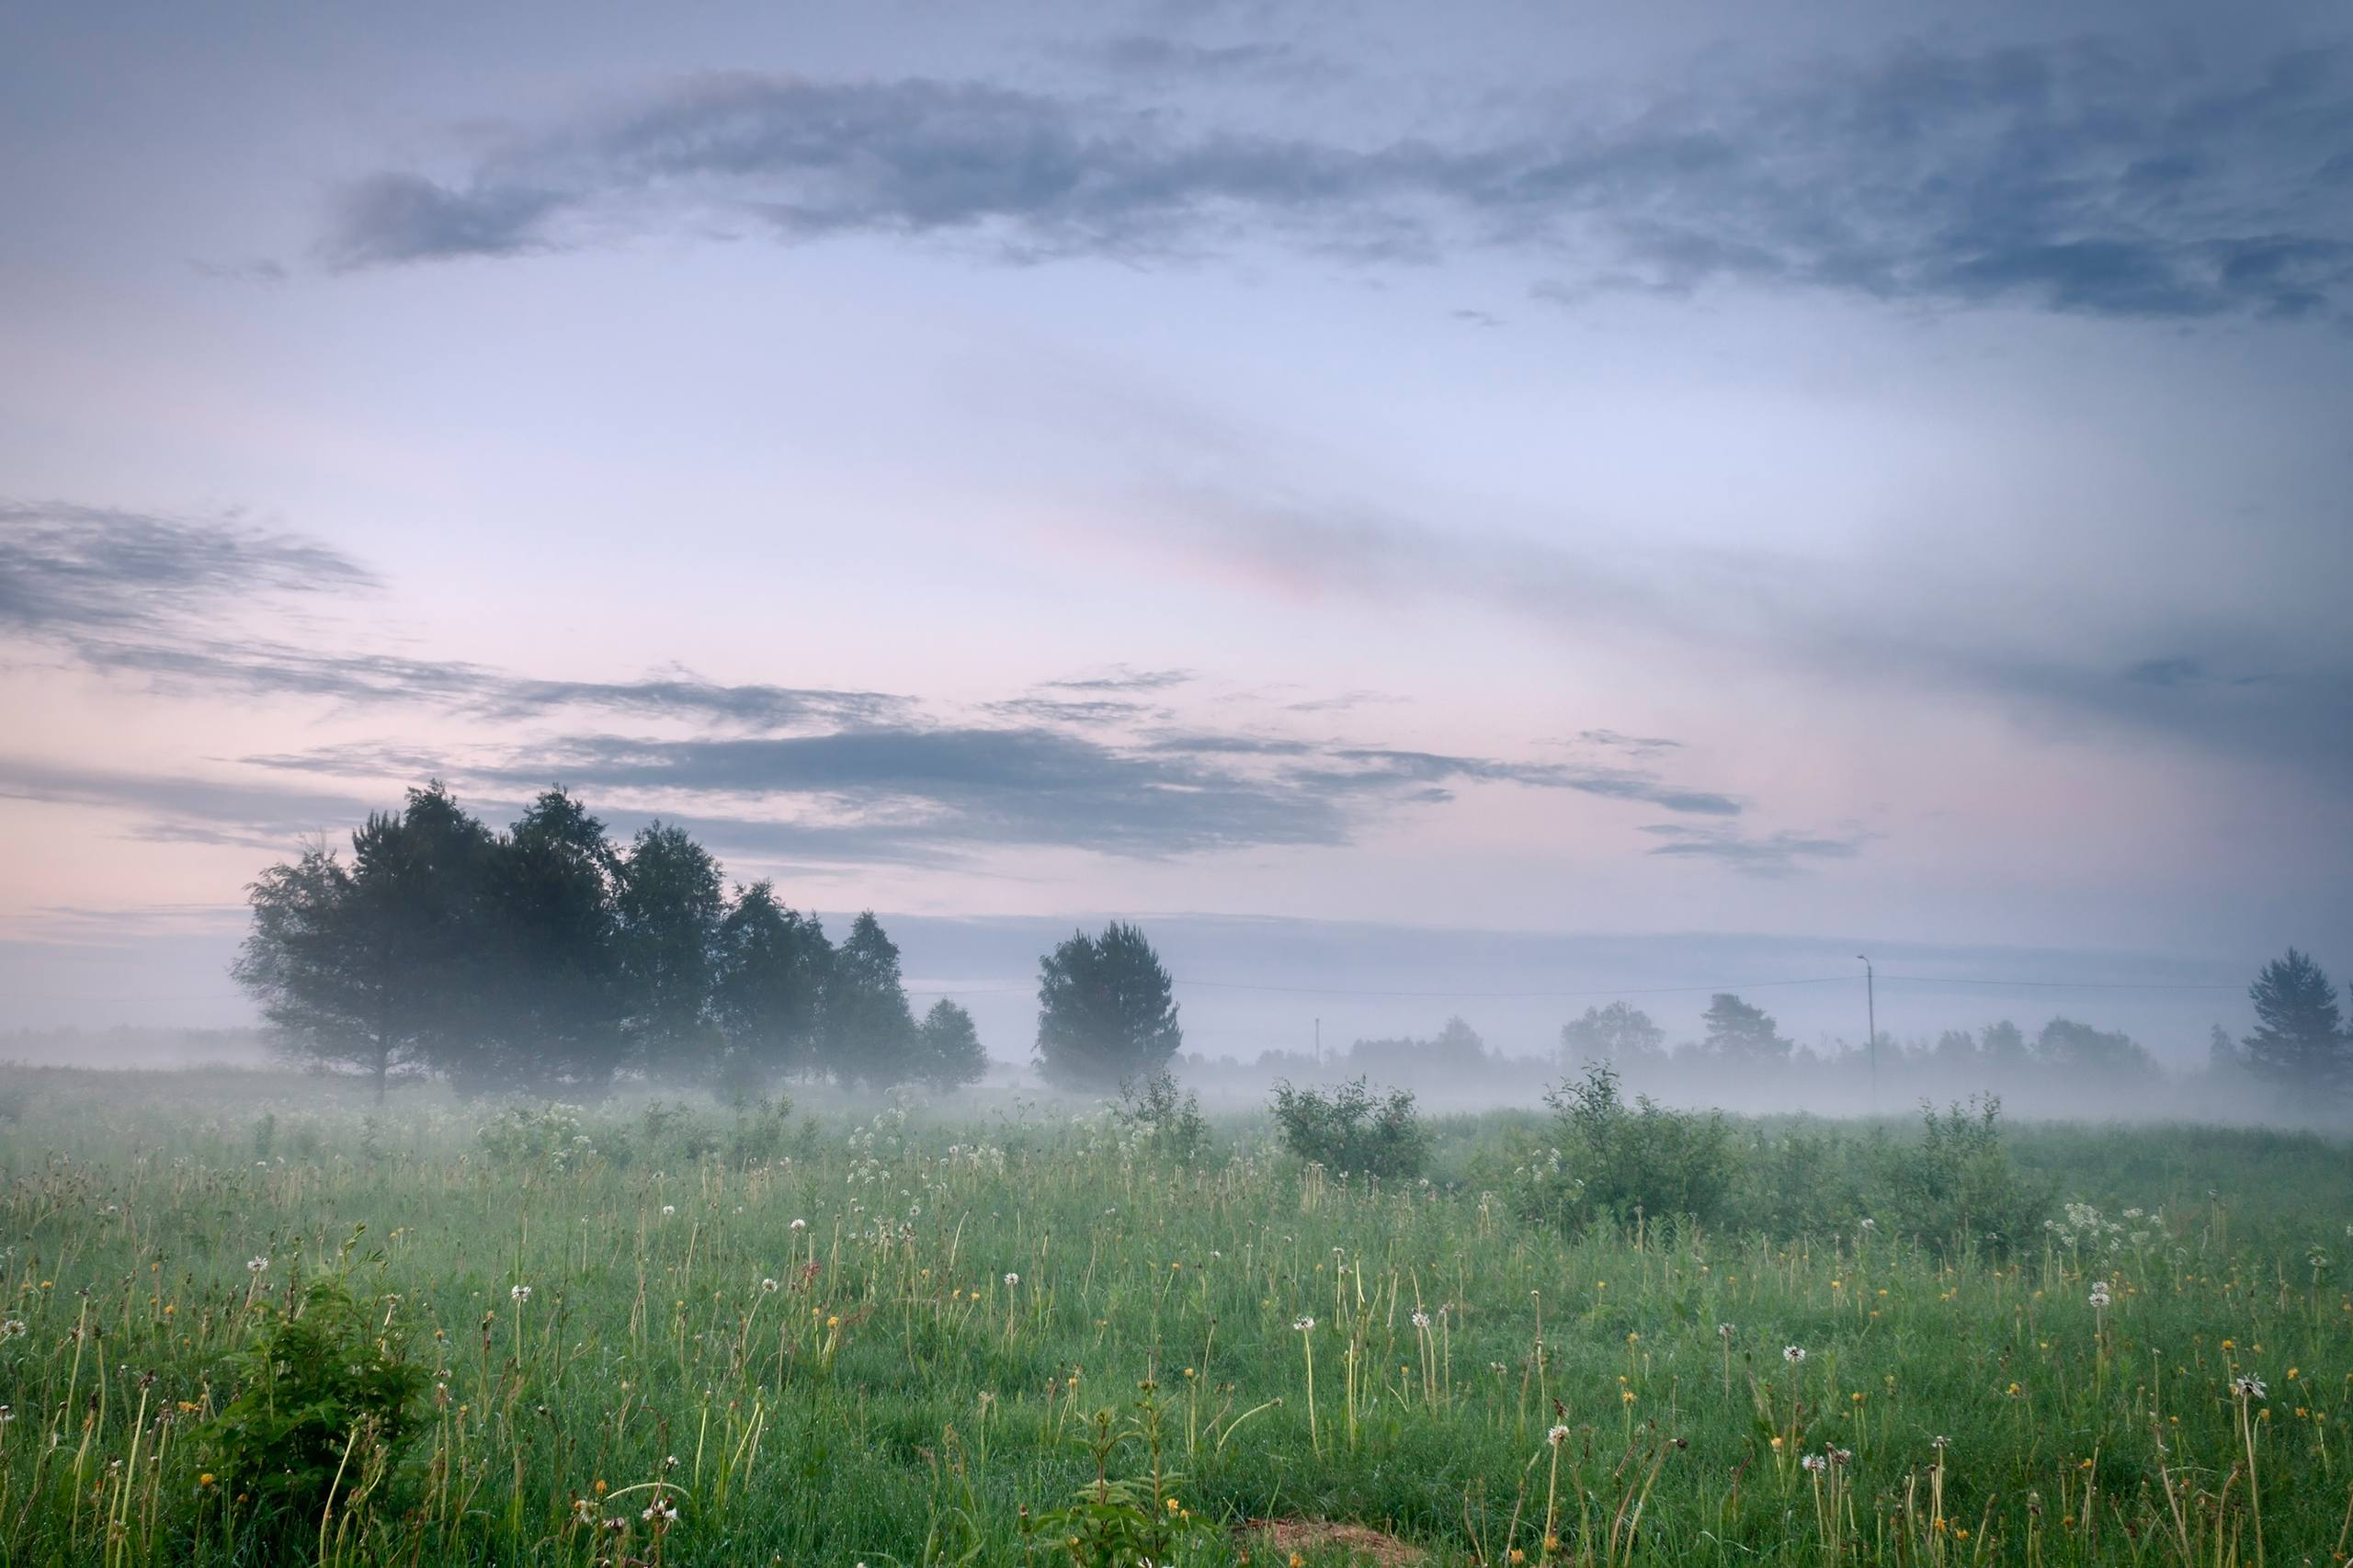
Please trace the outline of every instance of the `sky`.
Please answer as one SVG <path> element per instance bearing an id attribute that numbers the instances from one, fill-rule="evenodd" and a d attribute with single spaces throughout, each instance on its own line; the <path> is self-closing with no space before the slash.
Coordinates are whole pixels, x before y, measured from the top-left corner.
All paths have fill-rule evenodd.
<path id="1" fill-rule="evenodd" d="M 1297 1037 L 1313 1007 L 1395 1033 L 1489 1000 L 1533 1046 L 1574 991 L 1810 979 L 1869 949 L 1918 971 L 1905 1024 L 1930 1030 L 2081 981 L 2067 1003 L 2177 1043 L 2244 1013 L 2243 976 L 2290 943 L 2353 968 L 2353 17 L 2325 6 L 1141 3 L 564 6 L 0 6 L 0 1025 L 230 1022 L 251 1016 L 224 977 L 254 875 L 436 776 L 494 823 L 561 780 L 621 831 L 673 820 L 804 908 L 898 915 L 912 976 L 1013 996 L 1039 933 L 1116 915 L 1168 933 L 1195 1009 L 1239 1047 Z M 1845 983 L 1789 1004 L 1800 1037 L 1861 1032 Z M 1276 970 L 1334 997 L 1238 1005 L 1211 993 Z M 998 1055 L 1026 1055 L 1017 1002 L 987 1020 Z"/>

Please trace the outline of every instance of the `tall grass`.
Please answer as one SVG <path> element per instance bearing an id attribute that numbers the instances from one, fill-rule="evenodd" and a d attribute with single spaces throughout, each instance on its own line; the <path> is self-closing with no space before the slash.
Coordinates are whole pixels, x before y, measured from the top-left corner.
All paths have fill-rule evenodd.
<path id="1" fill-rule="evenodd" d="M 1024 1526 L 1111 1482 L 1211 1528 L 1172 1535 L 1187 1562 L 1276 1554 L 1249 1519 L 1349 1521 L 1399 1537 L 1442 1562 L 2337 1562 L 2347 1549 L 2353 1309 L 2338 1257 L 2353 1247 L 2353 1165 L 2343 1144 L 2255 1132 L 2045 1128 L 2010 1135 L 2015 1158 L 2052 1186 L 2056 1225 L 1998 1254 L 1831 1214 L 1788 1239 L 1692 1228 L 1655 1213 L 1570 1230 L 1524 1220 L 1510 1187 L 1543 1123 L 1504 1114 L 1435 1122 L 1430 1177 L 1394 1185 L 1296 1165 L 1260 1117 L 1218 1123 L 1209 1155 L 1182 1165 L 1116 1117 L 1017 1103 L 789 1116 L 702 1105 L 506 1115 L 416 1092 L 382 1113 L 324 1081 L 262 1074 L 11 1073 L 17 1117 L 0 1145 L 0 1559 L 17 1562 L 223 1563 L 278 1556 L 349 1563 L 916 1563 L 1056 1561 L 1067 1545 Z M 366 1305 L 378 1349 L 421 1363 L 430 1380 L 397 1453 L 358 1445 L 321 1517 L 288 1520 L 223 1485 L 215 1420 L 240 1391 L 239 1356 L 325 1276 Z M 1121 1442 L 1149 1382 L 1157 1449 Z M 1734 1122 L 1759 1147 L 1824 1130 Z"/>

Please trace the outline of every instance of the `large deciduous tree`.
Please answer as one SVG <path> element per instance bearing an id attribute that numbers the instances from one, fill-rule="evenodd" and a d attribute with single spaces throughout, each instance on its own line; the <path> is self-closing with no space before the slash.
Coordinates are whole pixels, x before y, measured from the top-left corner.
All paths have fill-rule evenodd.
<path id="1" fill-rule="evenodd" d="M 1138 926 L 1114 921 L 1097 937 L 1079 931 L 1040 960 L 1040 1010 L 1037 1053 L 1040 1075 L 1058 1087 L 1098 1092 L 1144 1081 L 1165 1066 L 1183 1044 L 1172 979 Z"/>
<path id="2" fill-rule="evenodd" d="M 269 869 L 248 890 L 254 923 L 232 973 L 252 994 L 289 1053 L 325 1064 L 355 1068 L 372 1080 L 380 1098 L 393 1075 L 438 1061 L 463 1033 L 483 937 L 482 893 L 494 840 L 437 781 L 409 792 L 403 812 L 373 813 L 352 835 L 352 860 L 347 867 L 323 846 Z"/>
<path id="3" fill-rule="evenodd" d="M 453 1082 L 472 1090 L 515 1088 L 539 1093 L 603 1093 L 624 1058 L 628 1006 L 615 897 L 621 862 L 601 823 L 567 791 L 556 787 L 538 797 L 498 845 L 488 881 L 489 978 L 482 992 L 476 1039 L 447 1062 Z"/>
<path id="4" fill-rule="evenodd" d="M 762 1093 L 778 1076 L 807 1070 L 816 1062 L 820 1008 L 835 954 L 820 922 L 779 903 L 768 881 L 740 888 L 718 927 L 711 1012 L 725 1040 L 718 1076 L 732 1086 Z"/>
<path id="5" fill-rule="evenodd" d="M 870 911 L 859 914 L 834 957 L 824 991 L 821 1029 L 823 1062 L 842 1083 L 880 1089 L 917 1077 L 917 1032 L 902 980 L 899 950 Z"/>
<path id="6" fill-rule="evenodd" d="M 615 882 L 616 931 L 628 1008 L 631 1053 L 640 1066 L 653 1073 L 704 1073 L 714 1065 L 719 1048 L 711 1016 L 721 925 L 725 909 L 722 875 L 714 858 L 682 829 L 655 823 L 638 833 Z"/>

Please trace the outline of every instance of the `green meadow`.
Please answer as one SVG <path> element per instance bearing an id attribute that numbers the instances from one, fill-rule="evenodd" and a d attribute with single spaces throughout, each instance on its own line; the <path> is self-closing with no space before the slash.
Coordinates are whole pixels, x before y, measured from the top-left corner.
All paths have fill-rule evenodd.
<path id="1" fill-rule="evenodd" d="M 1559 1128 L 1541 1108 L 1431 1120 L 1425 1176 L 1370 1181 L 1301 1163 L 1263 1114 L 1211 1118 L 1206 1147 L 1177 1151 L 1108 1108 L 1003 1097 L 805 1108 L 619 1098 L 590 1108 L 474 1105 L 415 1088 L 378 1104 L 347 1081 L 285 1073 L 0 1071 L 0 1561 L 28 1563 L 932 1564 L 944 1563 L 2339 1563 L 2353 1541 L 2353 1159 L 2342 1142 L 2253 1130 L 2004 1124 L 2003 1157 L 2050 1222 L 2020 1235 L 1922 1233 L 1886 1181 L 1920 1126 L 1733 1121 L 1735 1221 L 1694 1227 L 1665 1214 L 1569 1215 L 1534 1197 Z"/>

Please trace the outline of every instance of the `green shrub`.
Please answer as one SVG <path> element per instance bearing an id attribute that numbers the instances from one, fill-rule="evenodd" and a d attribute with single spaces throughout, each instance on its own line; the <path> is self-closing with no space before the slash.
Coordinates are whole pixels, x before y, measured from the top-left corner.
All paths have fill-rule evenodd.
<path id="1" fill-rule="evenodd" d="M 339 1276 L 313 1279 L 291 1310 L 265 1301 L 255 1306 L 264 1322 L 244 1347 L 223 1358 L 222 1369 L 237 1392 L 199 1434 L 228 1494 L 244 1498 L 256 1529 L 262 1533 L 317 1527 L 332 1495 L 336 1517 L 348 1519 L 365 1511 L 410 1434 L 410 1407 L 429 1382 L 428 1372 L 378 1330 L 381 1310 L 360 1304 Z"/>
<path id="2" fill-rule="evenodd" d="M 1279 1083 L 1276 1088 L 1273 1108 L 1285 1147 L 1294 1155 L 1335 1171 L 1386 1177 L 1412 1177 L 1420 1175 L 1427 1159 L 1429 1138 L 1416 1113 L 1415 1096 L 1409 1090 L 1391 1090 L 1384 1099 L 1372 1092 L 1361 1077 L 1337 1085 L 1328 1094 Z"/>
<path id="3" fill-rule="evenodd" d="M 1173 1075 L 1164 1069 L 1141 1081 L 1123 1085 L 1112 1114 L 1145 1151 L 1180 1165 L 1193 1165 L 1206 1153 L 1211 1134 L 1195 1094 L 1179 1091 Z"/>
<path id="4" fill-rule="evenodd" d="M 1601 1217 L 1623 1223 L 1642 1216 L 1655 1221 L 1681 1218 L 1707 1224 L 1722 1217 L 1735 1168 L 1731 1135 L 1720 1113 L 1677 1112 L 1642 1096 L 1630 1108 L 1620 1095 L 1617 1072 L 1606 1062 L 1589 1062 L 1581 1080 L 1565 1081 L 1545 1096 L 1554 1114 L 1557 1142 L 1554 1158 L 1533 1169 L 1527 1201 L 1539 1216 L 1575 1227 Z"/>
<path id="5" fill-rule="evenodd" d="M 1940 1114 L 1924 1100 L 1922 1142 L 1888 1149 L 1879 1184 L 1888 1216 L 1899 1230 L 1939 1249 L 1970 1246 L 2002 1252 L 2038 1240 L 2052 1203 L 2049 1191 L 2017 1170 L 2001 1139 L 1999 1097 L 1982 1096 Z"/>

